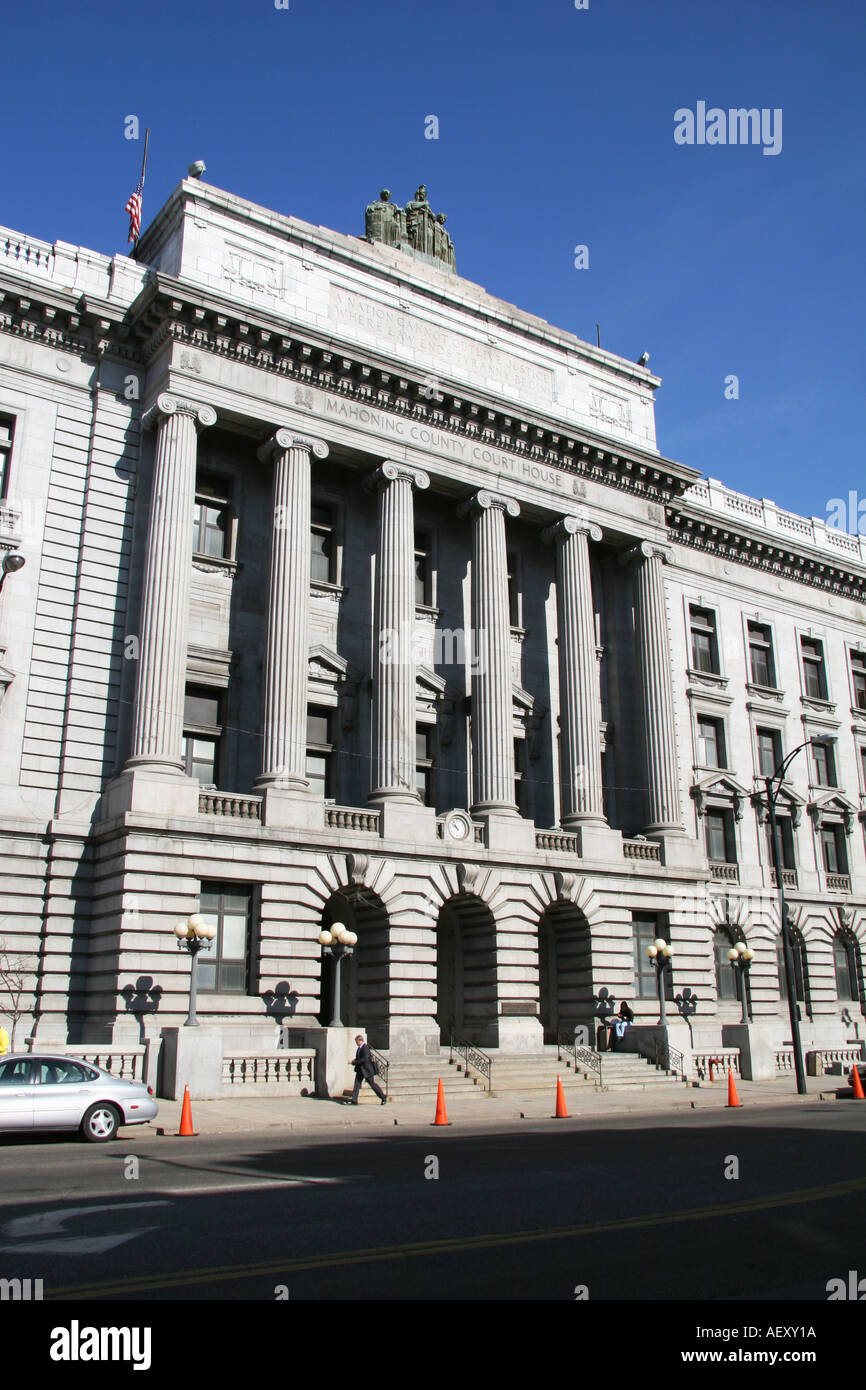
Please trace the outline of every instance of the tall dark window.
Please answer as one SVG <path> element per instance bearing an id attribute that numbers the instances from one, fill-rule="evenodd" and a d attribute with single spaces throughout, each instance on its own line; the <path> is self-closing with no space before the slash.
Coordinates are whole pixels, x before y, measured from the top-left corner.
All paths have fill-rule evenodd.
<path id="1" fill-rule="evenodd" d="M 859 953 L 857 943 L 847 932 L 838 931 L 834 937 L 833 948 L 837 998 L 843 1001 L 858 1001 L 860 997 L 859 988 L 860 984 Z"/>
<path id="2" fill-rule="evenodd" d="M 729 809 L 714 809 L 707 810 L 705 817 L 706 850 L 708 859 L 714 862 L 736 863 L 736 853 L 733 814 Z"/>
<path id="3" fill-rule="evenodd" d="M 811 747 L 815 780 L 815 785 L 823 787 L 837 787 L 835 767 L 834 745 L 830 743 L 824 744 L 813 743 Z"/>
<path id="4" fill-rule="evenodd" d="M 829 874 L 847 875 L 848 869 L 844 828 L 838 824 L 823 825 L 820 832 L 824 869 Z"/>
<path id="5" fill-rule="evenodd" d="M 866 655 L 862 652 L 852 649 L 850 655 L 852 673 L 854 700 L 854 704 L 857 709 L 866 710 Z"/>
<path id="6" fill-rule="evenodd" d="M 757 728 L 756 733 L 756 738 L 758 757 L 758 769 L 760 774 L 765 777 L 771 777 L 782 760 L 782 743 L 780 731 L 766 728 Z"/>
<path id="7" fill-rule="evenodd" d="M 307 719 L 307 737 L 306 774 L 312 793 L 319 796 L 329 798 L 334 795 L 333 712 L 325 708 L 309 707 Z"/>
<path id="8" fill-rule="evenodd" d="M 790 931 L 794 972 L 795 996 L 797 1001 L 804 1003 L 807 1016 L 811 1017 L 811 1001 L 809 987 L 808 964 L 805 943 L 801 933 L 793 927 Z M 788 1001 L 787 979 L 784 961 L 784 945 L 780 934 L 777 943 L 777 962 L 780 998 L 784 1002 Z"/>
<path id="9" fill-rule="evenodd" d="M 859 749 L 863 782 L 863 788 L 866 792 L 866 745 L 861 745 Z"/>
<path id="10" fill-rule="evenodd" d="M 211 950 L 201 953 L 198 962 L 198 981 L 200 989 L 231 993 L 246 993 L 248 988 L 251 902 L 251 892 L 249 888 L 211 882 L 201 884 L 200 912 L 217 933 Z"/>
<path id="11" fill-rule="evenodd" d="M 791 816 L 777 813 L 777 821 L 781 850 L 781 868 L 791 870 L 796 869 L 793 828 Z M 768 816 L 765 825 L 765 829 L 767 840 L 767 862 L 773 866 L 772 833 Z"/>
<path id="12" fill-rule="evenodd" d="M 198 780 L 204 786 L 217 786 L 219 773 L 219 752 L 221 729 L 221 697 L 219 693 L 209 688 L 188 687 L 185 694 L 183 754 L 186 774 Z"/>
<path id="13" fill-rule="evenodd" d="M 211 557 L 228 558 L 231 538 L 230 518 L 231 486 L 228 480 L 214 477 L 198 477 L 196 485 L 195 503 L 193 519 L 193 552 Z"/>
<path id="14" fill-rule="evenodd" d="M 521 814 L 526 815 L 526 800 L 527 796 L 526 779 L 526 748 L 525 739 L 514 739 L 515 793 L 515 802 Z"/>
<path id="15" fill-rule="evenodd" d="M 719 674 L 718 644 L 715 612 L 692 605 L 690 611 L 691 657 L 693 670 Z"/>
<path id="16" fill-rule="evenodd" d="M 657 975 L 656 966 L 647 954 L 647 948 L 658 939 L 670 942 L 670 935 L 667 927 L 657 914 L 636 914 L 633 919 L 634 993 L 636 997 L 657 998 Z M 672 969 L 669 965 L 665 970 L 665 999 L 673 999 Z"/>
<path id="17" fill-rule="evenodd" d="M 726 953 L 733 948 L 734 942 L 733 938 L 726 928 L 720 927 L 714 932 L 714 957 L 717 998 L 719 1001 L 734 1002 L 738 1000 L 736 972 Z"/>
<path id="18" fill-rule="evenodd" d="M 416 532 L 415 537 L 414 563 L 415 567 L 415 605 L 420 606 L 429 606 L 433 603 L 432 586 L 431 541 L 428 533 Z"/>
<path id="19" fill-rule="evenodd" d="M 335 514 L 333 507 L 315 502 L 311 509 L 311 579 L 318 582 L 331 583 L 336 582 Z"/>
<path id="20" fill-rule="evenodd" d="M 827 688 L 823 648 L 822 642 L 816 639 L 808 639 L 804 637 L 800 639 L 806 695 L 812 698 L 827 700 Z"/>
<path id="21" fill-rule="evenodd" d="M 767 625 L 749 622 L 748 627 L 750 670 L 752 683 L 768 687 L 776 687 L 771 628 Z"/>
<path id="22" fill-rule="evenodd" d="M 516 553 L 509 553 L 507 557 L 509 610 L 511 627 L 522 627 L 522 601 L 519 585 L 518 558 Z"/>
<path id="23" fill-rule="evenodd" d="M 698 761 L 701 766 L 713 768 L 723 768 L 727 766 L 723 720 L 701 716 L 697 722 Z"/>
<path id="24" fill-rule="evenodd" d="M 11 457 L 14 429 L 14 418 L 7 416 L 0 416 L 0 500 L 5 500 L 8 494 Z"/>
<path id="25" fill-rule="evenodd" d="M 416 787 L 424 805 L 430 806 L 434 804 L 433 776 L 434 772 L 434 743 L 435 731 L 431 726 L 420 725 L 416 727 Z"/>

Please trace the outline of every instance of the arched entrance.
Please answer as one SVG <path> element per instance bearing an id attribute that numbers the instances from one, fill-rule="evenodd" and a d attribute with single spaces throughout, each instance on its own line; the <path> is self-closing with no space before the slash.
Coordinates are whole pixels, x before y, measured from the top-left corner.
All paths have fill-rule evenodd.
<path id="1" fill-rule="evenodd" d="M 588 924 L 582 912 L 571 902 L 557 902 L 548 906 L 540 919 L 538 928 L 540 1013 L 545 1043 L 557 1043 L 560 1034 L 573 1034 L 576 1025 L 585 1024 L 589 1026 L 589 1038 L 594 1037 L 591 938 Z"/>
<path id="2" fill-rule="evenodd" d="M 437 1020 L 443 1045 L 449 1045 L 452 1040 L 473 1043 L 478 1046 L 496 1046 L 498 1039 L 496 970 L 496 927 L 492 912 L 482 900 L 471 894 L 462 894 L 447 901 L 440 910 L 437 927 Z"/>
<path id="3" fill-rule="evenodd" d="M 359 936 L 352 955 L 341 962 L 340 1016 L 344 1026 L 363 1031 L 374 1048 L 387 1048 L 389 1043 L 390 974 L 388 918 L 383 904 L 376 894 L 363 887 L 351 887 L 339 891 L 329 899 L 322 913 L 322 928 L 329 928 L 338 921 Z M 320 1024 L 327 1027 L 333 1015 L 333 992 L 334 968 L 332 960 L 322 956 Z"/>

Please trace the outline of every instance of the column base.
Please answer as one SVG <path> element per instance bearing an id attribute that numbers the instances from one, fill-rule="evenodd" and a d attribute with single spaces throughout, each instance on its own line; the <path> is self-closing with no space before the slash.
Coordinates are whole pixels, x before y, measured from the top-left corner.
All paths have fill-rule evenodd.
<path id="1" fill-rule="evenodd" d="M 775 1061 L 776 1041 L 768 1027 L 763 1024 L 753 1022 L 748 1024 L 723 1025 L 722 1032 L 723 1047 L 740 1047 L 740 1069 L 743 1079 L 753 1081 L 774 1080 L 776 1076 Z"/>
<path id="2" fill-rule="evenodd" d="M 661 845 L 662 863 L 669 868 L 682 869 L 695 874 L 702 880 L 706 877 L 706 859 L 703 847 L 697 840 L 688 837 L 683 833 L 666 832 L 662 833 L 657 832 L 648 838 L 653 842 Z"/>
<path id="3" fill-rule="evenodd" d="M 160 770 L 152 765 L 143 764 L 127 768 L 107 786 L 102 795 L 99 814 L 100 820 L 109 820 L 129 812 L 136 812 L 164 817 L 198 818 L 200 783 L 184 774 Z"/>
<path id="4" fill-rule="evenodd" d="M 267 828 L 325 830 L 325 810 L 323 800 L 306 792 L 281 786 L 269 785 L 264 788 L 262 807 L 262 825 Z"/>
<path id="5" fill-rule="evenodd" d="M 162 1081 L 160 1091 L 163 1098 L 177 1100 L 183 1097 L 185 1085 L 189 1085 L 191 1099 L 220 1099 L 223 1093 L 222 1084 L 223 1040 L 221 1028 L 183 1026 L 163 1028 Z"/>
<path id="6" fill-rule="evenodd" d="M 596 860 L 600 861 L 621 860 L 623 856 L 622 843 L 623 837 L 621 831 L 613 830 L 605 821 L 591 821 L 568 818 L 562 821 L 562 829 L 570 833 L 580 833 L 580 854 L 582 859 Z"/>
<path id="7" fill-rule="evenodd" d="M 407 802 L 390 799 L 381 803 L 381 834 L 384 839 L 409 841 L 417 843 L 430 843 L 436 840 L 436 813 L 434 808 L 423 805 L 420 801 Z"/>
<path id="8" fill-rule="evenodd" d="M 486 834 L 487 846 L 490 850 L 501 851 L 513 851 L 534 854 L 536 847 L 534 822 L 516 815 L 499 814 L 492 811 L 479 817 L 486 821 Z"/>

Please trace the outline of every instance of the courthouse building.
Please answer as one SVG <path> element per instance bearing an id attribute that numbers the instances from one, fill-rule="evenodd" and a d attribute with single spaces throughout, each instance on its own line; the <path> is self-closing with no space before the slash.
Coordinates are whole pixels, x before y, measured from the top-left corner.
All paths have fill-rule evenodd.
<path id="1" fill-rule="evenodd" d="M 331 1018 L 332 965 L 316 938 L 336 921 L 359 937 L 343 969 L 343 1019 L 391 1058 L 433 1057 L 454 1038 L 494 1053 L 536 1052 L 594 1018 L 601 989 L 629 1002 L 640 1026 L 658 1022 L 656 975 L 645 948 L 659 937 L 674 945 L 667 1010 L 678 1049 L 697 1057 L 744 1035 L 730 948 L 743 941 L 754 951 L 746 1003 L 751 1038 L 785 1066 L 791 1039 L 762 779 L 801 743 L 824 736 L 793 759 L 778 804 L 804 1047 L 836 1050 L 863 1037 L 866 928 L 866 546 L 863 539 L 734 491 L 658 451 L 652 373 L 496 298 L 459 275 L 450 238 L 420 189 L 404 209 L 382 195 L 354 237 L 311 225 L 188 178 L 178 186 L 128 259 L 0 229 L 0 542 L 4 559 L 0 614 L 0 938 L 33 964 L 26 1031 L 39 1045 L 107 1042 L 184 1023 L 191 966 L 172 929 L 200 911 L 217 931 L 199 962 L 199 1020 L 220 1031 L 225 1055 L 274 1048 L 280 1019 L 308 1040 Z"/>

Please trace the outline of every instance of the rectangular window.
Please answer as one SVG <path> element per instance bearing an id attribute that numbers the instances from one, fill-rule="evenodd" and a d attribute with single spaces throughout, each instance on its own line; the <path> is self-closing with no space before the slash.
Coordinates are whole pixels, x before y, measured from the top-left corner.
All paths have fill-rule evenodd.
<path id="1" fill-rule="evenodd" d="M 757 728 L 756 737 L 758 757 L 758 769 L 761 776 L 771 777 L 782 760 L 782 744 L 780 731 L 766 728 Z"/>
<path id="2" fill-rule="evenodd" d="M 197 967 L 199 989 L 230 993 L 246 993 L 248 989 L 250 923 L 252 894 L 249 888 L 211 882 L 201 884 L 200 912 L 207 922 L 217 930 L 211 949 L 200 953 Z"/>
<path id="3" fill-rule="evenodd" d="M 751 683 L 774 688 L 776 683 L 772 644 L 772 631 L 768 625 L 748 622 L 748 631 Z"/>
<path id="4" fill-rule="evenodd" d="M 792 870 L 796 868 L 793 828 L 790 816 L 784 815 L 777 815 L 781 852 L 781 868 Z M 773 867 L 772 833 L 768 816 L 765 825 L 767 841 L 767 863 Z"/>
<path id="5" fill-rule="evenodd" d="M 332 583 L 336 582 L 335 514 L 332 507 L 314 502 L 311 509 L 311 580 L 317 582 Z"/>
<path id="6" fill-rule="evenodd" d="M 508 580 L 508 590 L 510 623 L 511 627 L 522 627 L 522 598 L 519 587 L 518 572 L 518 559 L 516 553 L 509 553 L 507 557 Z"/>
<path id="7" fill-rule="evenodd" d="M 308 711 L 307 724 L 307 740 L 306 773 L 313 794 L 325 798 L 330 798 L 333 794 L 333 712 L 327 709 L 311 706 Z"/>
<path id="8" fill-rule="evenodd" d="M 432 590 L 432 574 L 430 536 L 426 533 L 416 532 L 414 557 L 415 569 L 415 606 L 431 606 L 433 601 Z"/>
<path id="9" fill-rule="evenodd" d="M 656 914 L 642 914 L 633 917 L 634 984 L 635 997 L 650 998 L 658 998 L 657 973 L 653 960 L 647 955 L 647 949 L 658 939 L 669 942 L 669 931 Z M 664 973 L 665 1000 L 673 998 L 673 988 L 672 971 L 668 965 Z"/>
<path id="10" fill-rule="evenodd" d="M 821 641 L 814 639 L 801 638 L 801 648 L 804 677 L 805 692 L 808 697 L 827 700 L 827 688 L 824 662 L 823 645 Z"/>
<path id="11" fill-rule="evenodd" d="M 514 796 L 515 802 L 522 816 L 526 814 L 526 750 L 525 739 L 514 739 L 514 765 L 515 771 Z"/>
<path id="12" fill-rule="evenodd" d="M 0 500 L 5 500 L 8 495 L 11 457 L 14 429 L 14 418 L 7 416 L 0 416 Z"/>
<path id="13" fill-rule="evenodd" d="M 230 551 L 231 532 L 230 521 L 231 485 L 227 479 L 200 476 L 197 480 L 193 524 L 193 553 L 218 558 L 228 558 Z"/>
<path id="14" fill-rule="evenodd" d="M 700 766 L 714 768 L 726 767 L 724 724 L 723 720 L 703 717 L 699 717 L 697 723 L 698 762 Z"/>
<path id="15" fill-rule="evenodd" d="M 815 785 L 823 787 L 833 787 L 837 785 L 835 769 L 834 745 L 829 744 L 811 744 L 812 749 Z"/>
<path id="16" fill-rule="evenodd" d="M 736 863 L 736 858 L 732 811 L 725 809 L 711 809 L 706 812 L 705 819 L 706 847 L 707 856 L 710 861 L 716 862 Z"/>
<path id="17" fill-rule="evenodd" d="M 692 605 L 690 611 L 691 655 L 693 670 L 719 674 L 718 648 L 715 612 Z"/>
<path id="18" fill-rule="evenodd" d="M 866 654 L 852 649 L 850 655 L 853 682 L 854 704 L 855 708 L 866 711 Z"/>
<path id="19" fill-rule="evenodd" d="M 862 783 L 862 789 L 866 792 L 866 745 L 860 745 L 859 752 L 861 765 Z"/>
<path id="20" fill-rule="evenodd" d="M 823 859 L 825 871 L 830 874 L 847 874 L 848 870 L 844 831 L 841 825 L 826 825 L 821 828 L 821 840 Z"/>
<path id="21" fill-rule="evenodd" d="M 218 782 L 221 727 L 221 694 L 209 688 L 188 687 L 185 696 L 183 753 L 185 770 L 188 776 L 195 778 L 205 787 L 215 787 Z"/>
<path id="22" fill-rule="evenodd" d="M 433 771 L 434 763 L 433 754 L 434 732 L 432 727 L 418 725 L 416 729 L 416 787 L 424 805 L 433 805 Z"/>

